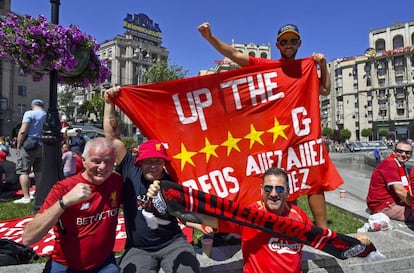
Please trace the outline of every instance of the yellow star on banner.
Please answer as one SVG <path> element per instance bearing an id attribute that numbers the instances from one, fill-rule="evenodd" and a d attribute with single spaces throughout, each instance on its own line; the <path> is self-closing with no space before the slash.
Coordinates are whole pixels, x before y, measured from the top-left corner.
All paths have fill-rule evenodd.
<path id="1" fill-rule="evenodd" d="M 208 162 L 211 155 L 218 157 L 218 156 L 215 150 L 220 145 L 213 145 L 209 142 L 208 138 L 205 138 L 205 147 L 198 152 L 203 153 L 207 154 L 206 155 L 206 162 Z"/>
<path id="2" fill-rule="evenodd" d="M 220 145 L 222 146 L 226 146 L 227 148 L 227 155 L 228 157 L 232 149 L 234 149 L 240 152 L 240 150 L 237 144 L 241 139 L 242 138 L 233 138 L 233 137 L 230 131 L 228 133 L 228 137 L 226 141 L 222 144 Z"/>
<path id="3" fill-rule="evenodd" d="M 280 125 L 276 117 L 274 121 L 274 127 L 266 131 L 273 134 L 273 142 L 274 144 L 279 136 L 280 136 L 284 138 L 284 139 L 288 139 L 284 131 L 290 125 Z"/>
<path id="4" fill-rule="evenodd" d="M 265 132 L 261 131 L 256 131 L 256 130 L 253 124 L 250 124 L 250 133 L 245 136 L 244 138 L 246 139 L 250 139 L 250 144 L 249 148 L 251 149 L 254 143 L 257 142 L 261 144 L 261 145 L 265 145 L 264 144 L 260 137 Z"/>
<path id="5" fill-rule="evenodd" d="M 181 153 L 178 154 L 173 156 L 173 158 L 177 159 L 181 159 L 181 170 L 183 170 L 185 165 L 187 162 L 195 167 L 195 165 L 192 159 L 192 157 L 196 154 L 198 153 L 194 152 L 188 151 L 187 150 L 184 144 L 182 142 L 181 144 Z"/>

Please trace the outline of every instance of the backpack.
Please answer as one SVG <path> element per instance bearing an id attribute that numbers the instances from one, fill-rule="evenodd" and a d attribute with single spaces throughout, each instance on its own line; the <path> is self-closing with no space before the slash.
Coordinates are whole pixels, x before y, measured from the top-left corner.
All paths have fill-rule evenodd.
<path id="1" fill-rule="evenodd" d="M 32 260 L 37 260 L 39 257 L 32 248 L 18 243 L 8 239 L 0 239 L 0 266 L 12 265 L 25 264 L 29 263 Z"/>

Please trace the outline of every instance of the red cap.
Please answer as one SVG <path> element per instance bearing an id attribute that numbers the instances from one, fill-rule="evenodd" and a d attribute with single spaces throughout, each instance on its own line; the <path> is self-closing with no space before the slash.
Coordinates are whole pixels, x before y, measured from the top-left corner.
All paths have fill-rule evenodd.
<path id="1" fill-rule="evenodd" d="M 144 159 L 151 158 L 161 158 L 167 161 L 171 160 L 168 156 L 166 152 L 166 150 L 164 146 L 160 141 L 156 140 L 148 140 L 139 146 L 138 155 L 135 164 Z"/>

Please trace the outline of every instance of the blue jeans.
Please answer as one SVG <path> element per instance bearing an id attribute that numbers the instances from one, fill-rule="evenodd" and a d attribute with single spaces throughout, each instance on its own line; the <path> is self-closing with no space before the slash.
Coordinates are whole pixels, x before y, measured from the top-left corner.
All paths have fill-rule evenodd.
<path id="1" fill-rule="evenodd" d="M 52 260 L 51 259 L 47 262 L 45 267 L 42 273 L 119 273 L 120 271 L 119 267 L 116 262 L 114 255 L 111 255 L 102 265 L 95 269 L 91 270 L 84 271 L 80 271 L 72 269 L 70 269 L 62 264 Z"/>

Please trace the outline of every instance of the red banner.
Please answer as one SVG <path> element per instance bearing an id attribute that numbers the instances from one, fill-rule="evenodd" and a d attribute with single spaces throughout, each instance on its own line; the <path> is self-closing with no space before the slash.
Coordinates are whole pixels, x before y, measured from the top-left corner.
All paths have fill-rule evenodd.
<path id="1" fill-rule="evenodd" d="M 290 199 L 292 200 L 304 194 L 333 190 L 343 183 L 342 179 L 331 161 L 321 136 L 319 97 L 319 83 L 316 66 L 312 58 L 260 66 L 255 66 L 209 75 L 146 85 L 122 87 L 119 95 L 114 99 L 115 103 L 149 139 L 157 139 L 166 144 L 167 151 L 172 160 L 168 171 L 182 184 L 221 197 L 246 202 L 255 201 L 260 194 L 261 178 L 266 169 L 272 166 L 284 168 L 288 173 L 290 182 Z"/>
<path id="2" fill-rule="evenodd" d="M 22 236 L 24 228 L 27 223 L 32 220 L 33 217 L 30 216 L 26 217 L 0 222 L 0 238 L 10 239 L 19 243 L 22 243 Z M 50 229 L 48 233 L 38 242 L 36 244 L 30 245 L 39 256 L 46 256 L 50 255 L 53 250 L 55 239 L 53 229 Z M 126 237 L 125 227 L 124 222 L 124 217 L 119 215 L 118 220 L 118 225 L 116 231 L 116 238 L 114 248 L 114 252 L 118 252 L 122 251 L 125 245 Z"/>

